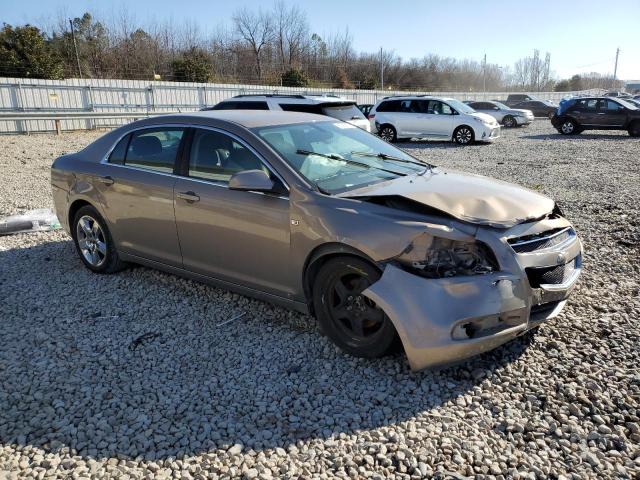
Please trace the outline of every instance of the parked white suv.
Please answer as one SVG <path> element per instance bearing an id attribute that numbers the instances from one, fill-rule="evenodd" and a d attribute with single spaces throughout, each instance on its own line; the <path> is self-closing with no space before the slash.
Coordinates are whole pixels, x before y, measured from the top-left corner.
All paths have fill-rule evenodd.
<path id="1" fill-rule="evenodd" d="M 355 101 L 332 95 L 296 95 L 264 94 L 260 95 L 250 94 L 246 95 L 238 95 L 220 102 L 212 107 L 206 107 L 202 110 L 232 110 L 236 109 L 265 110 L 275 110 L 292 111 L 319 114 L 329 116 L 347 122 L 367 131 L 371 131 L 370 123 L 364 115 L 358 108 Z"/>
<path id="2" fill-rule="evenodd" d="M 369 114 L 369 119 L 372 125 L 372 130 L 377 132 L 384 140 L 392 142 L 414 138 L 426 138 L 440 140 L 450 140 L 460 144 L 467 144 L 477 141 L 490 142 L 500 136 L 500 126 L 494 118 L 486 114 L 476 112 L 469 106 L 455 99 L 424 96 L 395 96 L 384 98 L 374 105 Z"/>

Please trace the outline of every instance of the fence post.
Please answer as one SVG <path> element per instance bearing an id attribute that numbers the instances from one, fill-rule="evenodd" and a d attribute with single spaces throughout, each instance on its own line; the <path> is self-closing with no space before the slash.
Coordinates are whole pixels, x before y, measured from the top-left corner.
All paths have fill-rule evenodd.
<path id="1" fill-rule="evenodd" d="M 17 111 L 25 111 L 24 105 L 22 89 L 21 83 L 17 83 L 17 93 L 16 97 L 17 103 Z M 30 134 L 28 120 L 24 120 L 22 123 L 22 130 L 28 135 Z"/>
<path id="2" fill-rule="evenodd" d="M 89 111 L 94 111 L 91 86 L 87 85 L 82 89 L 83 97 L 84 110 Z M 91 119 L 87 119 L 86 124 L 87 129 L 94 129 L 95 127 Z"/>

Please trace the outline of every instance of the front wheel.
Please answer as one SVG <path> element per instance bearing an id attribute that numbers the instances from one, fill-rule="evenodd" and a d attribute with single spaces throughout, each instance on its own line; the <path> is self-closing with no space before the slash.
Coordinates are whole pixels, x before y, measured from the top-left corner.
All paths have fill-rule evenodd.
<path id="1" fill-rule="evenodd" d="M 396 131 L 394 127 L 390 125 L 383 125 L 380 130 L 379 135 L 382 139 L 390 143 L 395 142 L 397 139 L 397 135 Z"/>
<path id="2" fill-rule="evenodd" d="M 469 127 L 465 125 L 459 127 L 454 131 L 453 136 L 453 141 L 458 144 L 463 145 L 471 144 L 474 140 L 474 135 L 473 130 Z"/>
<path id="3" fill-rule="evenodd" d="M 120 259 L 117 252 L 112 238 L 106 223 L 97 210 L 93 206 L 87 205 L 78 210 L 73 221 L 72 234 L 76 249 L 80 258 L 86 267 L 96 273 L 113 273 L 124 268 L 125 264 Z"/>
<path id="4" fill-rule="evenodd" d="M 358 357 L 374 358 L 382 356 L 390 352 L 397 343 L 397 334 L 392 323 L 383 310 L 361 293 L 380 278 L 380 271 L 369 263 L 356 257 L 340 257 L 328 261 L 320 270 L 313 284 L 313 305 L 321 330 L 339 347 L 345 352 Z"/>
<path id="5" fill-rule="evenodd" d="M 513 116 L 508 115 L 503 118 L 503 125 L 507 128 L 512 128 L 517 126 L 517 122 Z"/>

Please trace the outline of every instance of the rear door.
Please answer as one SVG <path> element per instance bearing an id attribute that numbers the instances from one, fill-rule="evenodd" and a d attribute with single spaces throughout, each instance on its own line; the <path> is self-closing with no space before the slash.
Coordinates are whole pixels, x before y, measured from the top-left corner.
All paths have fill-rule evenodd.
<path id="1" fill-rule="evenodd" d="M 253 149 L 237 137 L 221 130 L 196 128 L 190 145 L 185 152 L 185 161 L 189 161 L 180 169 L 180 175 L 175 184 L 175 213 L 184 266 L 187 270 L 233 283 L 282 296 L 283 292 L 292 294 L 289 265 L 290 231 L 289 202 L 288 194 L 265 194 L 257 192 L 230 190 L 227 185 L 232 174 L 241 170 L 261 169 L 269 173 L 276 182 L 282 182 Z"/>
<path id="2" fill-rule="evenodd" d="M 141 129 L 126 136 L 117 144 L 104 165 L 104 175 L 100 177 L 96 183 L 96 187 L 100 193 L 104 211 L 115 242 L 122 251 L 140 256 L 144 258 L 180 267 L 182 262 L 175 223 L 173 204 L 174 168 L 177 156 L 181 149 L 185 134 L 185 128 L 167 126 Z"/>
<path id="3" fill-rule="evenodd" d="M 599 121 L 600 121 L 598 113 L 598 99 L 582 99 L 577 101 L 573 107 L 566 113 L 575 118 L 576 118 L 581 125 L 590 126 L 598 125 Z"/>

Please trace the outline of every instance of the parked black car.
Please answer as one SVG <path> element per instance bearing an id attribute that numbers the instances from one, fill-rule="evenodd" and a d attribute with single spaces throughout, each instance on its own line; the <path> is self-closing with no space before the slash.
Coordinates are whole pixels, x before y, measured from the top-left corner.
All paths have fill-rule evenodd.
<path id="1" fill-rule="evenodd" d="M 556 115 L 551 118 L 552 123 L 559 133 L 567 135 L 578 134 L 587 129 L 612 130 L 627 130 L 632 137 L 640 136 L 640 108 L 620 98 L 602 97 L 580 97 L 562 101 Z"/>
<path id="2" fill-rule="evenodd" d="M 544 117 L 551 118 L 555 113 L 558 106 L 554 103 L 550 101 L 546 100 L 530 100 L 528 101 L 521 102 L 512 106 L 512 108 L 517 109 L 523 109 L 532 111 L 535 117 Z"/>
<path id="3" fill-rule="evenodd" d="M 510 107 L 513 107 L 517 104 L 527 101 L 537 101 L 542 100 L 532 95 L 526 94 L 509 94 L 506 100 L 496 100 Z"/>

